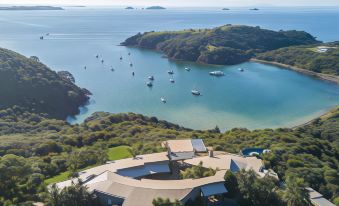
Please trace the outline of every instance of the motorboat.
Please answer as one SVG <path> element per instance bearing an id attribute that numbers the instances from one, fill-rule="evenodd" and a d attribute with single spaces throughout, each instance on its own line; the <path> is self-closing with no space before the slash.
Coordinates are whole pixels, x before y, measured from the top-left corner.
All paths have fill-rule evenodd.
<path id="1" fill-rule="evenodd" d="M 245 70 L 242 68 L 238 68 L 239 71 L 243 72 Z"/>
<path id="2" fill-rule="evenodd" d="M 193 95 L 200 96 L 201 95 L 200 91 L 199 91 L 196 89 L 192 89 L 191 92 Z"/>
<path id="3" fill-rule="evenodd" d="M 175 83 L 175 81 L 172 77 L 170 80 L 171 83 Z"/>
<path id="4" fill-rule="evenodd" d="M 161 97 L 160 100 L 164 103 L 166 103 L 166 99 L 163 97 Z"/>
<path id="5" fill-rule="evenodd" d="M 224 72 L 220 71 L 213 71 L 209 73 L 210 75 L 215 76 L 224 76 Z"/>
<path id="6" fill-rule="evenodd" d="M 187 67 L 185 67 L 186 72 L 187 71 L 190 71 L 191 69 Z"/>

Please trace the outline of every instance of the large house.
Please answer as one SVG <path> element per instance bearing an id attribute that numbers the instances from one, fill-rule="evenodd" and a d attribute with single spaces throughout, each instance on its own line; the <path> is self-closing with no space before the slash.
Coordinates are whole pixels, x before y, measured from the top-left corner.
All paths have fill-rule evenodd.
<path id="1" fill-rule="evenodd" d="M 202 140 L 171 140 L 163 143 L 163 146 L 167 148 L 167 152 L 140 155 L 134 158 L 129 158 L 110 162 L 104 165 L 85 170 L 79 173 L 79 178 L 83 184 L 87 186 L 89 191 L 95 193 L 99 199 L 102 205 L 107 206 L 117 205 L 122 206 L 152 206 L 152 200 L 159 197 L 172 199 L 172 201 L 179 200 L 183 203 L 193 200 L 199 196 L 203 197 L 206 201 L 210 196 L 217 197 L 228 192 L 224 185 L 224 176 L 227 170 L 236 172 L 242 169 L 248 170 L 252 169 L 261 177 L 269 174 L 263 167 L 262 161 L 255 157 L 250 157 L 220 152 L 214 156 L 211 152 L 207 156 L 207 149 Z M 203 163 L 203 167 L 217 169 L 216 175 L 197 179 L 176 179 L 170 178 L 175 172 L 171 165 L 179 162 L 187 167 Z M 70 185 L 79 179 L 74 179 L 57 183 L 57 187 L 62 188 Z"/>

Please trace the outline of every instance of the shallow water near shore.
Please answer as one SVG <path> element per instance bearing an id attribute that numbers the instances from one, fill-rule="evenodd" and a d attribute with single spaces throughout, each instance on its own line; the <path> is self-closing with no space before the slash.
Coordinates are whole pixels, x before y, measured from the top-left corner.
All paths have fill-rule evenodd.
<path id="1" fill-rule="evenodd" d="M 230 23 L 237 24 L 257 25 L 270 29 L 290 29 L 305 30 L 325 41 L 334 41 L 339 29 L 333 26 L 339 24 L 339 10 L 332 9 L 326 10 L 307 9 L 291 10 L 261 10 L 256 12 L 240 8 L 229 11 L 212 10 L 174 9 L 158 11 L 126 10 L 114 8 L 72 8 L 64 11 L 5 11 L 0 13 L 0 46 L 14 50 L 28 56 L 35 55 L 43 62 L 55 70 L 68 70 L 75 76 L 77 86 L 88 88 L 93 94 L 90 104 L 82 109 L 82 113 L 74 118 L 68 118 L 71 123 L 80 123 L 94 112 L 103 111 L 115 113 L 132 112 L 156 117 L 188 127 L 198 129 L 211 129 L 217 125 L 223 130 L 235 127 L 260 128 L 271 128 L 291 126 L 305 122 L 339 104 L 339 86 L 274 66 L 251 62 L 230 66 L 199 65 L 194 63 L 170 61 L 157 52 L 116 46 L 125 39 L 139 32 L 155 30 L 174 30 L 192 28 L 208 28 Z M 212 70 L 221 70 L 225 72 L 225 76 L 218 78 L 207 75 Z M 153 88 L 148 88 L 146 84 L 148 75 L 154 75 Z M 198 97 L 191 94 L 193 88 L 199 89 L 203 95 Z M 39 40 L 40 35 L 50 33 L 43 41 Z M 174 76 L 167 75 L 167 70 L 174 70 Z M 166 105 L 159 100 L 164 96 L 167 101 Z M 175 83 L 169 82 L 170 77 L 174 79 Z M 240 72 L 237 68 L 243 68 L 245 72 Z M 184 67 L 189 67 L 191 71 L 186 71 Z M 95 58 L 96 53 L 100 55 L 99 59 Z M 133 68 L 128 64 L 133 61 Z M 133 70 L 136 76 L 131 76 Z M 99 62 L 102 57 L 104 63 Z M 123 60 L 118 60 L 121 55 Z"/>

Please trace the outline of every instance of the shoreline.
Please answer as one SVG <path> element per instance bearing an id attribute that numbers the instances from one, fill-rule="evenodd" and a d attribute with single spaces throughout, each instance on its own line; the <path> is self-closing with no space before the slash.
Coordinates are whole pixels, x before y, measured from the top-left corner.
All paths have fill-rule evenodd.
<path id="1" fill-rule="evenodd" d="M 339 85 L 339 77 L 331 75 L 326 74 L 318 73 L 304 69 L 297 67 L 281 63 L 277 62 L 263 60 L 252 58 L 248 61 L 272 65 L 277 66 L 294 71 L 304 74 L 309 76 L 314 77 L 321 80 L 326 81 L 337 84 Z"/>

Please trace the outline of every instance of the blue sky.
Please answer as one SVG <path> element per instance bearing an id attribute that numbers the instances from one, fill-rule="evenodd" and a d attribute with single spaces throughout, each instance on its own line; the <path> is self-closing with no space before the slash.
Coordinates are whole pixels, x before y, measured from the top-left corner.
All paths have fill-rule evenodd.
<path id="1" fill-rule="evenodd" d="M 128 5 L 137 6 L 143 6 L 156 5 L 178 7 L 215 7 L 250 6 L 339 6 L 339 0 L 0 0 L 1 4 L 50 4 L 67 5 L 65 4 L 74 5 L 101 5 L 124 6 Z"/>

